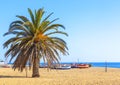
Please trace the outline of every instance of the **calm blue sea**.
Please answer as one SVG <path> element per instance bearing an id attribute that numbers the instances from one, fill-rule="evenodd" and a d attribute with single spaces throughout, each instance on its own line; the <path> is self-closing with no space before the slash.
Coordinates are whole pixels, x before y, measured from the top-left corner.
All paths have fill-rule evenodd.
<path id="1" fill-rule="evenodd" d="M 91 64 L 92 67 L 107 67 L 105 66 L 112 68 L 120 68 L 120 62 L 89 62 L 86 64 Z M 83 62 L 83 64 L 84 64 L 84 63 Z"/>
<path id="2" fill-rule="evenodd" d="M 106 67 L 106 66 L 111 68 L 120 68 L 120 62 L 87 62 L 88 63 L 82 62 L 82 63 L 79 63 L 79 64 L 91 64 L 92 67 Z M 73 62 L 62 62 L 61 64 L 75 64 Z M 44 65 L 43 63 L 40 63 L 40 65 Z M 9 63 L 9 64 L 13 64 L 13 63 Z M 78 63 L 77 64 L 78 64 Z"/>
<path id="3" fill-rule="evenodd" d="M 105 67 L 108 66 L 106 67 L 116 68 L 120 68 L 120 62 L 90 62 L 90 64 L 94 67 Z"/>
<path id="4" fill-rule="evenodd" d="M 92 67 L 107 67 L 105 66 L 112 68 L 120 68 L 120 62 L 87 62 L 88 65 L 89 64 L 91 64 Z M 66 63 L 65 62 L 62 64 L 72 64 L 72 62 Z M 79 64 L 86 64 L 86 63 L 82 62 L 82 63 Z"/>
<path id="5" fill-rule="evenodd" d="M 79 64 L 91 64 L 92 67 L 107 67 L 105 66 L 112 68 L 120 68 L 120 62 L 86 62 L 88 63 L 83 62 L 81 63 L 76 63 Z M 75 64 L 72 62 L 63 62 L 60 64 Z M 44 65 L 42 62 L 41 65 Z"/>

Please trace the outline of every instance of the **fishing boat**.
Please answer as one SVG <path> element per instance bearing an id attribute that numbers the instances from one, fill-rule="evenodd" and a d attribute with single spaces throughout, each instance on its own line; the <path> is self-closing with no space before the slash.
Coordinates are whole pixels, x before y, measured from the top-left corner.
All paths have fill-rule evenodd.
<path id="1" fill-rule="evenodd" d="M 54 69 L 59 69 L 64 70 L 71 69 L 71 65 L 67 64 L 61 64 L 54 66 Z"/>
<path id="2" fill-rule="evenodd" d="M 71 64 L 71 68 L 88 68 L 92 66 L 89 64 Z"/>
<path id="3" fill-rule="evenodd" d="M 12 67 L 4 62 L 5 61 L 0 60 L 0 68 L 9 68 Z"/>
<path id="4" fill-rule="evenodd" d="M 80 64 L 79 63 L 78 68 L 89 68 L 91 66 L 88 64 Z"/>
<path id="5" fill-rule="evenodd" d="M 4 61 L 0 60 L 0 67 L 4 65 L 5 64 Z"/>

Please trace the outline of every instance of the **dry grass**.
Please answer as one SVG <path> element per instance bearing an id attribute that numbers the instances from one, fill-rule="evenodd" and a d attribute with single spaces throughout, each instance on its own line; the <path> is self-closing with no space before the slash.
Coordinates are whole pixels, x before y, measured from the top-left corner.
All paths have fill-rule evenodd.
<path id="1" fill-rule="evenodd" d="M 10 68 L 0 68 L 0 85 L 120 85 L 120 69 L 116 69 L 110 68 L 109 67 L 108 72 L 104 72 L 104 68 L 94 68 L 82 69 L 78 69 L 62 70 L 52 70 L 48 71 L 47 69 L 40 68 L 40 72 L 41 76 L 40 78 L 31 78 L 31 71 L 28 71 L 28 78 L 26 78 L 26 76 L 25 71 L 21 73 L 22 72 L 15 71 Z"/>

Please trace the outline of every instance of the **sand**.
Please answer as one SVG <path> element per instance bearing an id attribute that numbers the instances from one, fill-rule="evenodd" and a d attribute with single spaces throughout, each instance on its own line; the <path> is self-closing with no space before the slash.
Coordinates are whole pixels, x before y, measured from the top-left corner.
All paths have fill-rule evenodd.
<path id="1" fill-rule="evenodd" d="M 108 73 L 107 71 L 106 73 L 104 68 L 95 68 L 91 67 L 91 68 L 82 69 L 78 69 L 62 70 L 49 70 L 42 68 L 39 69 L 41 76 L 40 78 L 31 78 L 31 71 L 28 71 L 28 78 L 26 78 L 26 73 L 25 71 L 21 73 L 22 72 L 15 71 L 10 68 L 0 68 L 0 85 L 120 85 L 120 68 L 116 69 L 118 68 L 108 68 Z"/>

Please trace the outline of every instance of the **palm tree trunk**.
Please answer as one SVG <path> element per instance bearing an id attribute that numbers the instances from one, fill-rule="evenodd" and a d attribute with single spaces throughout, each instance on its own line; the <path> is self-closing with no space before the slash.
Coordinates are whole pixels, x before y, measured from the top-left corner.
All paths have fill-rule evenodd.
<path id="1" fill-rule="evenodd" d="M 34 57 L 33 68 L 33 72 L 32 77 L 40 77 L 39 72 L 39 58 L 38 57 Z"/>

